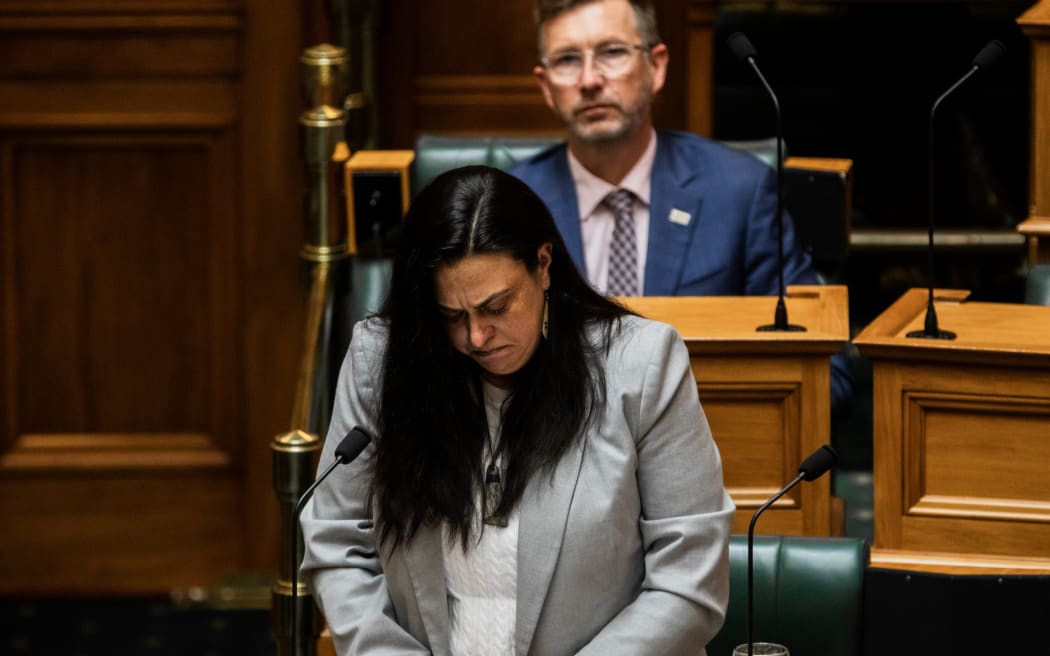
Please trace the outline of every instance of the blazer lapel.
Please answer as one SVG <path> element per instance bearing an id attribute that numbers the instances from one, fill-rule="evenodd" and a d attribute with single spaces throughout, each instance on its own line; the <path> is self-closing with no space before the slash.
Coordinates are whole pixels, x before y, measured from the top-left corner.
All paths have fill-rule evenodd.
<path id="1" fill-rule="evenodd" d="M 667 296 L 676 294 L 692 239 L 696 231 L 695 226 L 699 222 L 704 190 L 701 177 L 695 172 L 701 163 L 682 162 L 671 146 L 670 139 L 658 132 L 658 141 L 651 179 L 649 235 L 646 263 L 644 296 Z"/>
<path id="2" fill-rule="evenodd" d="M 570 256 L 585 279 L 587 275 L 580 221 L 578 202 L 573 179 L 568 164 L 567 151 L 563 145 L 562 150 L 553 160 L 554 167 L 551 176 L 548 180 L 550 187 L 539 195 L 547 200 L 548 207 L 552 214 L 559 232 L 564 240 Z"/>
<path id="3" fill-rule="evenodd" d="M 544 472 L 538 473 L 527 487 L 520 505 L 518 552 L 516 631 L 516 653 L 522 655 L 528 654 L 559 556 L 569 512 L 576 488 L 586 443 L 582 441 L 562 457 L 552 476 Z"/>
<path id="4" fill-rule="evenodd" d="M 446 587 L 444 576 L 444 555 L 442 541 L 442 532 L 438 527 L 420 527 L 412 542 L 404 549 L 404 556 L 411 578 L 417 603 L 426 631 L 431 651 L 434 656 L 450 656 L 450 623 Z"/>

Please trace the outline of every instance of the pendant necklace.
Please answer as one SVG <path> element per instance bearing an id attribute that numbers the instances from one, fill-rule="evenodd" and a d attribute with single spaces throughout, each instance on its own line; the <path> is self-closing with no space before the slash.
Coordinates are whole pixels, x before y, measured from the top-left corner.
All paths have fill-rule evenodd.
<path id="1" fill-rule="evenodd" d="M 487 447 L 483 460 L 488 460 L 485 472 L 482 503 L 484 511 L 482 517 L 485 524 L 498 527 L 506 527 L 508 523 L 508 517 L 504 514 L 497 513 L 501 503 L 503 494 L 503 473 L 501 465 L 502 456 L 497 451 L 497 443 L 493 434 L 500 435 L 502 431 L 502 404 L 505 399 L 493 398 L 486 390 L 485 406 L 488 422 L 485 446 Z"/>
<path id="2" fill-rule="evenodd" d="M 492 526 L 507 527 L 507 516 L 497 513 L 502 497 L 502 473 L 497 462 L 492 460 L 487 468 L 484 489 L 484 523 Z"/>

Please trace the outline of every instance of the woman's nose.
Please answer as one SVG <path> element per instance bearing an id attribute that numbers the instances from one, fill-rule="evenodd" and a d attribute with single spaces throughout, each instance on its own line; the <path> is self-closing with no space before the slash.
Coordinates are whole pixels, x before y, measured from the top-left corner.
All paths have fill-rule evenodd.
<path id="1" fill-rule="evenodd" d="M 476 318 L 468 319 L 468 336 L 472 347 L 476 349 L 482 348 L 486 343 L 490 337 L 491 333 L 491 324 Z"/>

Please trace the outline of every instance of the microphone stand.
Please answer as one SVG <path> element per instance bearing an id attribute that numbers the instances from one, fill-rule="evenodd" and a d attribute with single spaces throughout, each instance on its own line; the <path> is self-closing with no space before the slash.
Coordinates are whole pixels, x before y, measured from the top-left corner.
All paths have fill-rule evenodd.
<path id="1" fill-rule="evenodd" d="M 748 552 L 748 569 L 747 573 L 748 587 L 747 632 L 748 656 L 753 656 L 753 629 L 754 599 L 753 555 L 754 529 L 759 515 L 806 477 L 806 472 L 800 472 L 795 479 L 756 510 L 749 523 L 747 548 Z"/>
<path id="2" fill-rule="evenodd" d="M 291 561 L 293 565 L 291 571 L 291 587 L 293 596 L 298 596 L 298 571 L 299 567 L 298 556 L 299 529 L 298 520 L 305 505 L 318 485 L 325 480 L 332 471 L 344 462 L 342 454 L 337 453 L 333 462 L 310 486 L 303 494 L 298 501 L 293 514 L 293 520 L 291 524 Z M 297 656 L 298 645 L 299 605 L 295 603 L 291 604 L 290 635 L 293 655 Z"/>
<path id="3" fill-rule="evenodd" d="M 923 330 L 909 331 L 906 336 L 910 338 L 942 339 L 951 340 L 956 338 L 956 333 L 939 328 L 934 302 L 935 263 L 934 258 L 935 173 L 934 169 L 935 149 L 935 132 L 934 128 L 936 111 L 944 99 L 958 88 L 980 69 L 975 64 L 968 72 L 938 98 L 931 108 L 929 119 L 928 138 L 928 200 L 927 204 L 928 222 L 928 299 Z"/>
<path id="4" fill-rule="evenodd" d="M 775 216 L 777 227 L 777 243 L 778 299 L 774 316 L 774 323 L 760 326 L 756 330 L 760 332 L 805 332 L 806 327 L 789 323 L 785 301 L 784 266 L 783 243 L 784 239 L 783 216 L 783 138 L 781 112 L 777 97 L 756 63 L 757 52 L 744 34 L 737 32 L 730 36 L 730 47 L 737 56 L 748 63 L 765 89 L 773 104 L 776 130 L 776 203 Z"/>
<path id="5" fill-rule="evenodd" d="M 748 656 L 753 656 L 754 577 L 753 572 L 754 530 L 759 516 L 769 507 L 801 481 L 813 481 L 820 477 L 837 463 L 838 459 L 837 452 L 828 445 L 823 445 L 808 457 L 799 465 L 797 477 L 756 510 L 749 523 L 747 548 L 748 554 L 747 586 L 748 594 L 747 623 L 747 634 Z"/>
<path id="6" fill-rule="evenodd" d="M 294 510 L 291 523 L 291 578 L 290 582 L 294 602 L 298 597 L 298 565 L 299 519 L 303 509 L 315 490 L 338 466 L 354 461 L 371 441 L 371 437 L 360 427 L 354 427 L 343 439 L 335 450 L 334 460 L 324 472 L 320 474 L 300 497 Z M 291 603 L 290 630 L 292 656 L 299 656 L 298 632 L 300 608 L 299 603 Z"/>
<path id="7" fill-rule="evenodd" d="M 982 69 L 992 68 L 1007 52 L 999 40 L 993 40 L 982 48 L 974 58 L 970 70 L 965 74 L 936 100 L 931 108 L 929 120 L 928 149 L 928 277 L 928 294 L 927 307 L 923 329 L 909 332 L 905 335 L 910 338 L 939 339 L 951 340 L 956 338 L 956 333 L 939 329 L 934 302 L 934 282 L 935 278 L 934 249 L 935 179 L 934 180 L 935 138 L 934 120 L 936 112 L 942 101 Z"/>

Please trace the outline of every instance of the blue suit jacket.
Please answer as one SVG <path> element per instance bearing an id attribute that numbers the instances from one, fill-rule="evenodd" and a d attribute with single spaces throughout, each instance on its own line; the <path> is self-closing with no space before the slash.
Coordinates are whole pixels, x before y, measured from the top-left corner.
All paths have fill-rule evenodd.
<path id="1" fill-rule="evenodd" d="M 672 131 L 659 131 L 651 179 L 649 239 L 645 271 L 644 296 L 778 295 L 775 171 L 747 152 L 737 151 L 692 134 Z M 547 203 L 577 268 L 587 277 L 577 198 L 568 162 L 566 145 L 561 143 L 517 164 L 509 171 L 529 185 Z M 809 257 L 796 240 L 792 218 L 784 213 L 784 280 L 787 284 L 814 284 L 818 281 Z M 847 409 L 852 396 L 851 377 L 842 353 L 832 357 L 832 407 L 836 415 Z M 689 221 L 671 221 L 672 209 L 689 214 Z"/>
<path id="2" fill-rule="evenodd" d="M 773 170 L 749 153 L 734 150 L 692 134 L 659 130 L 652 176 L 649 240 L 645 274 L 645 295 L 777 295 L 777 244 L 775 176 Z M 577 268 L 586 275 L 576 193 L 570 172 L 565 144 L 560 144 L 518 164 L 510 171 L 528 184 L 548 204 Z M 791 218 L 785 214 L 785 284 L 816 284 L 809 257 L 797 243 Z M 670 220 L 672 208 L 690 215 L 687 225 Z"/>

